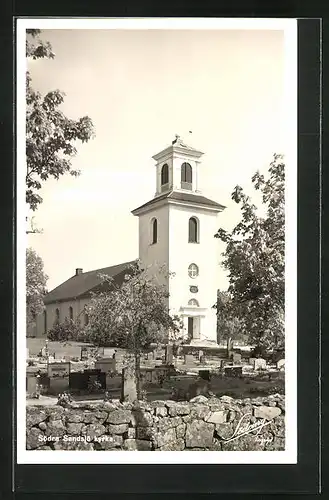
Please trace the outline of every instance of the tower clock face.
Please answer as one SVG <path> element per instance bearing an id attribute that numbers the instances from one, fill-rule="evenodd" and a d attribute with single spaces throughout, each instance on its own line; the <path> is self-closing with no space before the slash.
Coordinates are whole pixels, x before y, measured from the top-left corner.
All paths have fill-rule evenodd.
<path id="1" fill-rule="evenodd" d="M 193 293 L 197 293 L 198 291 L 198 287 L 196 286 L 190 286 L 190 292 Z"/>

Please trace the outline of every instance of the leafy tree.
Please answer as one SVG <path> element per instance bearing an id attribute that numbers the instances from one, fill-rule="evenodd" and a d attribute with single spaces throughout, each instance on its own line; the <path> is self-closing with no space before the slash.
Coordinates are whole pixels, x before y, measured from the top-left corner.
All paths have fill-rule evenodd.
<path id="1" fill-rule="evenodd" d="M 285 297 L 284 266 L 285 230 L 284 199 L 285 166 L 282 155 L 275 154 L 269 168 L 267 180 L 258 171 L 252 178 L 254 189 L 260 191 L 265 211 L 265 216 L 258 215 L 256 207 L 240 186 L 236 186 L 231 199 L 241 206 L 242 218 L 230 233 L 220 228 L 215 237 L 220 238 L 226 245 L 223 263 L 229 274 L 229 286 L 228 291 L 232 298 L 231 305 L 249 337 L 251 343 L 261 352 L 274 348 L 282 348 L 284 344 L 284 303 Z"/>
<path id="2" fill-rule="evenodd" d="M 48 277 L 44 272 L 44 265 L 40 256 L 31 248 L 27 248 L 26 253 L 26 322 L 28 327 L 34 324 L 36 316 L 44 310 L 43 296 L 47 293 L 46 285 Z"/>
<path id="3" fill-rule="evenodd" d="M 109 284 L 109 290 L 100 292 L 94 295 L 88 307 L 89 324 L 86 328 L 86 340 L 98 345 L 120 345 L 124 347 L 133 355 L 135 362 L 136 384 L 138 397 L 141 397 L 140 382 L 140 354 L 152 343 L 168 342 L 177 338 L 179 329 L 179 319 L 170 315 L 168 311 L 168 293 L 165 286 L 155 283 L 153 279 L 148 276 L 147 271 L 140 269 L 139 262 L 130 266 L 121 285 L 117 287 L 111 278 L 103 275 L 103 280 Z"/>
<path id="4" fill-rule="evenodd" d="M 32 88 L 30 72 L 27 72 L 26 85 L 26 159 L 27 163 L 26 184 L 26 202 L 34 212 L 43 201 L 38 192 L 42 186 L 42 182 L 51 177 L 57 179 L 66 173 L 76 176 L 81 172 L 72 168 L 71 160 L 77 152 L 75 145 L 76 141 L 86 142 L 93 137 L 93 125 L 91 119 L 87 116 L 75 120 L 67 118 L 60 108 L 66 94 L 58 90 L 51 90 L 44 96 Z M 55 58 L 50 43 L 42 41 L 39 36 L 40 30 L 27 30 L 26 55 L 28 59 Z"/>

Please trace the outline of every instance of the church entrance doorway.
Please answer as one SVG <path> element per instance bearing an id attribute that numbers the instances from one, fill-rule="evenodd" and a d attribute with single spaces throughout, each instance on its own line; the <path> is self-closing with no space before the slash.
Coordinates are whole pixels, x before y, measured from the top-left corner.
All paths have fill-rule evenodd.
<path id="1" fill-rule="evenodd" d="M 188 336 L 191 338 L 195 339 L 199 339 L 200 337 L 200 317 L 195 316 L 193 317 L 189 316 L 188 319 Z"/>

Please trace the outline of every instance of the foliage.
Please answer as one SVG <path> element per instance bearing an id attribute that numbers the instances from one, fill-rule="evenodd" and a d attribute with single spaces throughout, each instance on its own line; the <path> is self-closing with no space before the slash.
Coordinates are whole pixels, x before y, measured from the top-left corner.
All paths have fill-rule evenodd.
<path id="1" fill-rule="evenodd" d="M 235 340 L 239 340 L 243 338 L 243 326 L 241 320 L 238 318 L 234 309 L 234 305 L 232 302 L 232 298 L 229 292 L 225 291 L 218 291 L 217 296 L 217 332 L 218 342 L 220 343 L 221 340 L 226 340 L 229 346 L 230 342 Z"/>
<path id="2" fill-rule="evenodd" d="M 284 255 L 285 235 L 284 194 L 285 168 L 282 155 L 275 154 L 270 166 L 268 180 L 258 172 L 252 178 L 252 182 L 255 189 L 261 192 L 266 214 L 262 217 L 258 214 L 256 207 L 240 186 L 236 186 L 232 194 L 233 201 L 241 206 L 242 219 L 230 233 L 220 228 L 215 236 L 221 239 L 226 245 L 223 264 L 228 271 L 230 284 L 228 290 L 232 298 L 232 307 L 250 338 L 250 342 L 262 351 L 269 349 L 282 347 L 284 343 Z"/>
<path id="3" fill-rule="evenodd" d="M 35 323 L 35 319 L 37 315 L 43 312 L 44 308 L 43 297 L 47 292 L 46 285 L 48 277 L 44 272 L 44 265 L 41 257 L 31 248 L 27 248 L 26 253 L 26 319 L 27 327 Z"/>
<path id="4" fill-rule="evenodd" d="M 139 385 L 140 353 L 153 342 L 165 342 L 176 339 L 179 329 L 179 319 L 170 315 L 168 309 L 168 292 L 165 286 L 157 283 L 148 275 L 147 270 L 142 270 L 138 262 L 130 266 L 121 285 L 115 285 L 112 278 L 103 275 L 103 280 L 109 284 L 109 290 L 94 294 L 88 307 L 89 323 L 86 329 L 86 338 L 91 342 L 97 345 L 121 345 L 134 355 L 136 372 L 137 391 L 140 397 Z"/>
<path id="5" fill-rule="evenodd" d="M 80 341 L 81 337 L 83 337 L 83 330 L 78 320 L 76 321 L 70 320 L 72 319 L 65 318 L 64 322 L 54 324 L 52 328 L 48 332 L 47 336 L 49 340 L 62 342 L 67 341 Z"/>
<path id="6" fill-rule="evenodd" d="M 72 168 L 71 160 L 77 152 L 75 145 L 76 141 L 86 142 L 93 137 L 93 125 L 91 120 L 87 115 L 77 120 L 70 119 L 61 111 L 60 107 L 63 103 L 65 94 L 58 90 L 51 90 L 44 96 L 32 88 L 30 72 L 27 72 L 26 85 L 26 159 L 27 163 L 26 186 L 26 202 L 33 211 L 37 209 L 39 205 L 43 201 L 38 192 L 42 186 L 42 182 L 51 177 L 57 179 L 65 173 L 77 176 L 80 172 Z M 44 58 L 51 59 L 55 57 L 50 43 L 42 41 L 39 37 L 41 30 L 27 30 L 26 53 L 27 58 L 35 60 Z"/>

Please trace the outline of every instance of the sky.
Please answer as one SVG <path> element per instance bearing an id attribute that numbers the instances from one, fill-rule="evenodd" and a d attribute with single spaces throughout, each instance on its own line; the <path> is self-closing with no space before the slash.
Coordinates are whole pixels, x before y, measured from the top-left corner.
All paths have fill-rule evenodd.
<path id="1" fill-rule="evenodd" d="M 40 193 L 44 201 L 34 214 L 36 225 L 44 230 L 42 234 L 29 235 L 28 242 L 43 259 L 49 290 L 71 277 L 79 267 L 89 271 L 138 258 L 138 218 L 131 214 L 132 210 L 151 199 L 155 193 L 155 163 L 151 157 L 169 145 L 178 133 L 186 143 L 204 152 L 199 170 L 200 187 L 204 195 L 227 207 L 218 217 L 218 227 L 231 230 L 239 219 L 240 211 L 230 196 L 237 183 L 251 195 L 251 177 L 258 170 L 266 172 L 275 152 L 285 154 L 284 55 L 284 32 L 279 30 L 93 30 L 44 29 L 41 37 L 52 44 L 56 59 L 29 62 L 33 86 L 42 93 L 57 89 L 64 91 L 66 95 L 62 109 L 71 119 L 89 115 L 95 126 L 95 138 L 86 144 L 80 145 L 72 166 L 82 171 L 80 177 L 63 176 L 58 180 L 47 180 Z M 227 288 L 225 272 L 218 266 L 218 289 Z M 223 248 L 219 242 L 218 263 Z"/>

